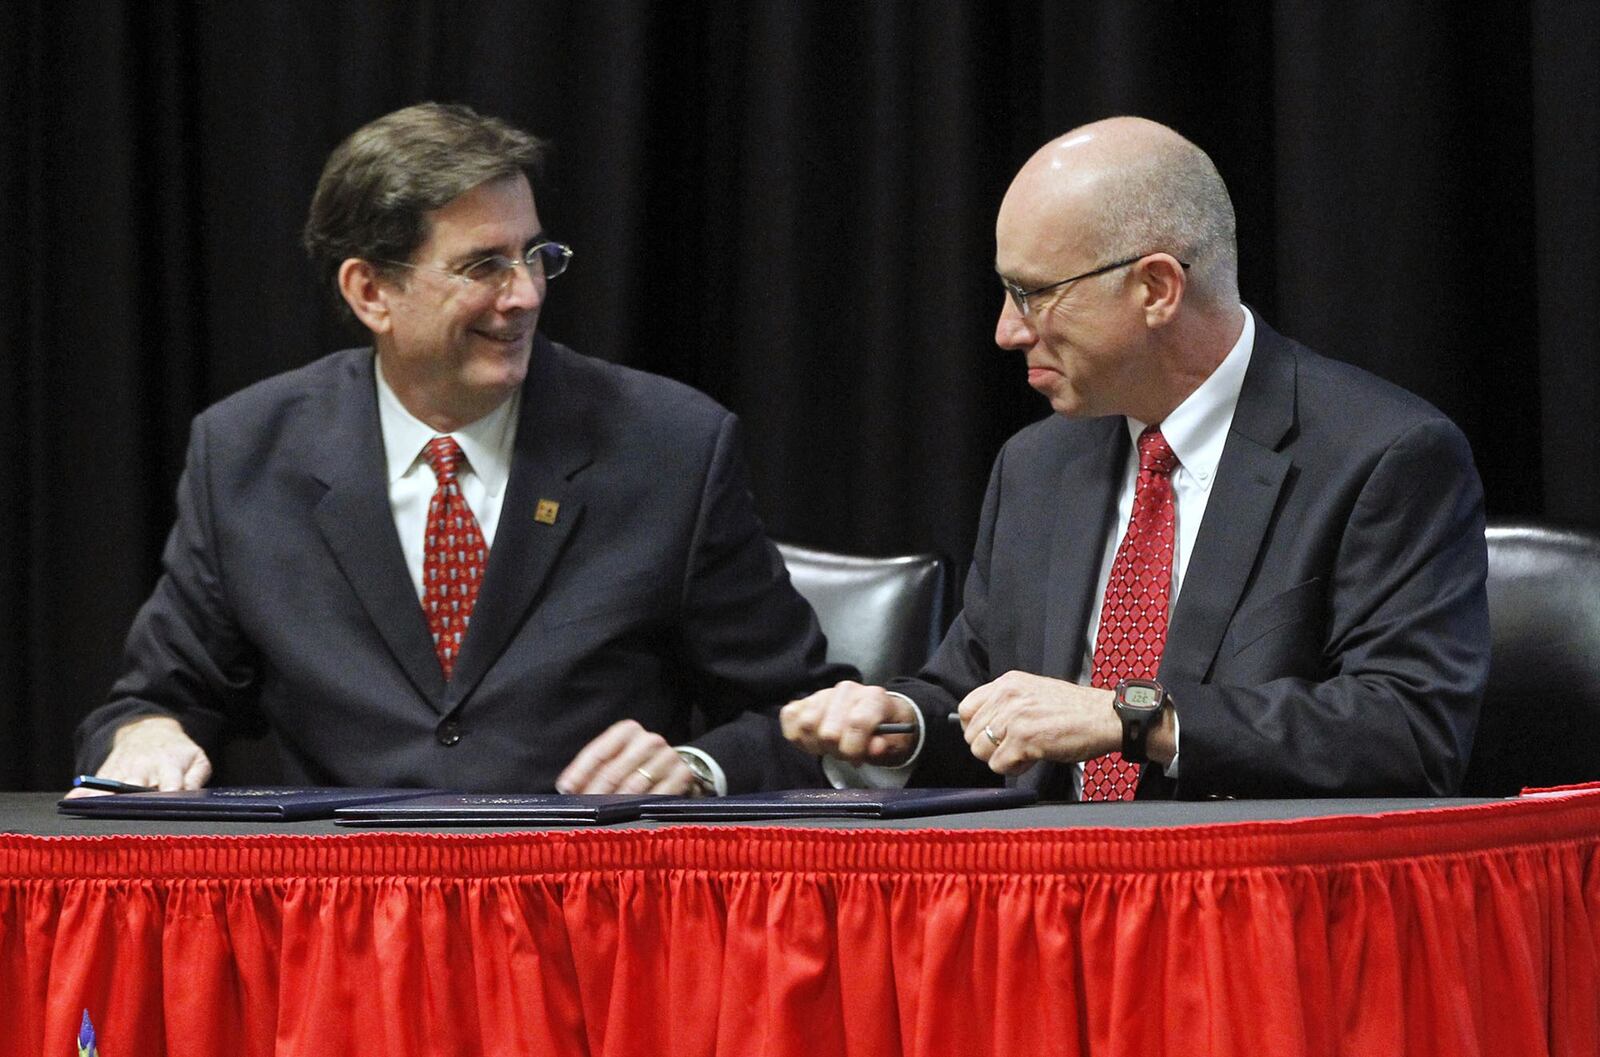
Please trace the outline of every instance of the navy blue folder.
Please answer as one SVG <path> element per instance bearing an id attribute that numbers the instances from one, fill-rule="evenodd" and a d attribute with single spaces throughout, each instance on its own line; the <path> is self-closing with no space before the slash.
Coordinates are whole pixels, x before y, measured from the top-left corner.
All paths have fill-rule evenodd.
<path id="1" fill-rule="evenodd" d="M 62 814 L 88 818 L 133 819 L 187 819 L 221 821 L 289 821 L 331 818 L 338 808 L 424 796 L 438 791 L 423 789 L 378 789 L 315 787 L 220 787 L 195 790 L 122 793 L 60 800 L 57 808 Z"/>
<path id="2" fill-rule="evenodd" d="M 335 813 L 336 824 L 350 826 L 455 826 L 478 825 L 596 825 L 637 819 L 643 807 L 656 802 L 680 799 L 668 796 L 632 794 L 582 794 L 532 793 L 528 794 L 440 794 L 387 803 L 345 807 Z"/>
<path id="3" fill-rule="evenodd" d="M 1028 805 L 1038 799 L 1032 790 L 1003 788 L 906 789 L 801 789 L 697 799 L 672 798 L 643 808 L 641 818 L 664 821 L 758 820 L 809 817 L 901 818 L 991 810 Z"/>

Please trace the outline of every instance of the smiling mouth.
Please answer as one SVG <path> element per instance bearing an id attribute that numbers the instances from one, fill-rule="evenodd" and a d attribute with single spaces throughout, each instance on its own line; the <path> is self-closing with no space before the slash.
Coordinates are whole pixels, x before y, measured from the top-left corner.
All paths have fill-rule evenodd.
<path id="1" fill-rule="evenodd" d="M 529 331 L 519 331 L 506 334 L 482 330 L 474 330 L 475 334 L 488 340 L 501 344 L 514 344 L 520 342 L 528 336 Z"/>

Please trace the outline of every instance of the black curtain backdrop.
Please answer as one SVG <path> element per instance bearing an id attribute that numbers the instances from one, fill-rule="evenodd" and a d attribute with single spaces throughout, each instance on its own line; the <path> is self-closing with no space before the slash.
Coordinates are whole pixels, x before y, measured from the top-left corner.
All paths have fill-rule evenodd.
<path id="1" fill-rule="evenodd" d="M 1055 0 L 603 2 L 300 2 L 130 3 L 31 0 L 0 6 L 0 232 L 0 487 L 0 788 L 59 788 L 68 776 L 71 728 L 111 682 L 129 619 L 154 582 L 191 415 L 238 388 L 359 339 L 341 325 L 297 246 L 308 198 L 327 151 L 363 121 L 419 99 L 463 101 L 553 139 L 556 153 L 536 194 L 546 227 L 576 246 L 575 266 L 552 287 L 545 331 L 589 354 L 659 372 L 700 387 L 743 417 L 759 504 L 774 537 L 861 553 L 935 549 L 966 563 L 988 467 L 1004 437 L 1047 410 L 991 336 L 1003 296 L 991 272 L 993 214 L 1014 170 L 1044 140 L 1088 119 L 1133 112 L 1172 124 L 1212 153 L 1238 206 L 1244 297 L 1282 331 L 1406 386 L 1444 408 L 1472 438 L 1494 516 L 1529 516 L 1600 528 L 1600 364 L 1600 5 L 1591 0 Z"/>

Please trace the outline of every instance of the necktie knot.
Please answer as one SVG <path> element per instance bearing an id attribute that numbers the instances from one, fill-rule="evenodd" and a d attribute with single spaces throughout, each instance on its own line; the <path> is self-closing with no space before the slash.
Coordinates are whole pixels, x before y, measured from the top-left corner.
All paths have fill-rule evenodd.
<path id="1" fill-rule="evenodd" d="M 1149 426 L 1138 437 L 1139 469 L 1141 473 L 1152 473 L 1169 476 L 1178 465 L 1178 459 L 1157 426 Z"/>
<path id="2" fill-rule="evenodd" d="M 455 481 L 460 464 L 465 461 L 465 454 L 452 436 L 438 436 L 428 442 L 424 450 L 424 456 L 435 474 L 437 481 L 441 486 Z"/>

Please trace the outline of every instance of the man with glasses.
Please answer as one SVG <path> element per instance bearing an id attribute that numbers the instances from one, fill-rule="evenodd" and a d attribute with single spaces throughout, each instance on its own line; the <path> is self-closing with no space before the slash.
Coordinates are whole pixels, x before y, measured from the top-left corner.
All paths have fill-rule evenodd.
<path id="1" fill-rule="evenodd" d="M 1044 146 L 1020 170 L 1002 202 L 996 228 L 996 267 L 1005 292 L 995 340 L 1024 359 L 1028 380 L 1057 413 L 1010 439 L 993 468 L 961 614 L 925 671 L 881 689 L 847 682 L 784 707 L 785 734 L 819 756 L 836 784 L 984 784 L 1006 776 L 1056 799 L 1357 795 L 1448 795 L 1460 789 L 1489 660 L 1483 494 L 1465 437 L 1432 406 L 1381 381 L 1282 338 L 1239 301 L 1233 208 L 1218 172 L 1200 148 L 1156 123 L 1123 117 L 1085 126 Z M 916 734 L 878 733 L 884 723 L 915 724 Z"/>
<path id="2" fill-rule="evenodd" d="M 354 317 L 372 333 L 372 348 L 346 350 L 244 390 L 196 418 L 161 579 L 130 631 L 124 675 L 80 729 L 79 769 L 137 784 L 190 789 L 206 783 L 217 746 L 240 734 L 267 733 L 286 781 L 311 785 L 425 786 L 458 790 L 699 793 L 816 783 L 816 762 L 784 743 L 771 713 L 785 700 L 838 680 L 811 609 L 793 590 L 757 519 L 741 469 L 734 417 L 702 395 L 668 380 L 577 355 L 536 331 L 548 283 L 566 269 L 574 253 L 544 232 L 527 177 L 542 147 L 534 137 L 464 107 L 423 104 L 387 115 L 358 130 L 331 154 L 314 196 L 304 242 Z"/>

